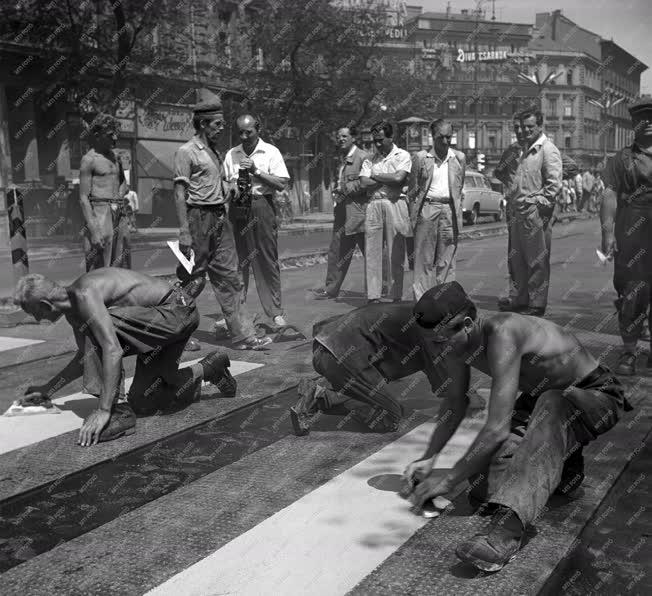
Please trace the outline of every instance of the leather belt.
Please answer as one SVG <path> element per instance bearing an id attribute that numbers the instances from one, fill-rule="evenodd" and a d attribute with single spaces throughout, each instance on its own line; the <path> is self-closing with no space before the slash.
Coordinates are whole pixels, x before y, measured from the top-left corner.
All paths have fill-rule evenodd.
<path id="1" fill-rule="evenodd" d="M 424 200 L 425 203 L 438 204 L 442 204 L 446 205 L 450 204 L 450 199 L 448 198 L 433 198 L 425 197 Z"/>

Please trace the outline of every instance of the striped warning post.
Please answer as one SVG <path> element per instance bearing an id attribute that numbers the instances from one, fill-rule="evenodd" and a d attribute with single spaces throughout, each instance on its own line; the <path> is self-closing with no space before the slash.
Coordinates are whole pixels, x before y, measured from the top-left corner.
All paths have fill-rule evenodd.
<path id="1" fill-rule="evenodd" d="M 20 192 L 14 187 L 9 189 L 7 196 L 7 210 L 9 221 L 10 243 L 14 273 L 16 281 L 29 272 L 26 234 L 24 222 L 23 198 Z"/>

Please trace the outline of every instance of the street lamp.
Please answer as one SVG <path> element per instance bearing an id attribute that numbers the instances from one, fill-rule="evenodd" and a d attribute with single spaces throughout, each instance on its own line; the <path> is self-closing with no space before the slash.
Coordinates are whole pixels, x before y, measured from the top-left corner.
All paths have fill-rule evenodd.
<path id="1" fill-rule="evenodd" d="M 543 113 L 543 89 L 551 82 L 562 74 L 562 71 L 548 73 L 543 79 L 541 79 L 537 70 L 533 75 L 521 72 L 518 73 L 518 77 L 525 81 L 526 81 L 537 86 L 540 106 L 540 109 Z"/>
<path id="2" fill-rule="evenodd" d="M 604 101 L 600 101 L 593 99 L 587 99 L 588 103 L 596 106 L 601 109 L 601 117 L 605 122 L 605 126 L 608 117 L 608 113 L 611 108 L 622 102 L 625 98 L 621 96 L 617 98 L 617 94 L 613 90 L 608 88 L 603 92 Z M 607 158 L 607 136 L 606 131 L 603 134 L 603 168 L 606 164 Z"/>

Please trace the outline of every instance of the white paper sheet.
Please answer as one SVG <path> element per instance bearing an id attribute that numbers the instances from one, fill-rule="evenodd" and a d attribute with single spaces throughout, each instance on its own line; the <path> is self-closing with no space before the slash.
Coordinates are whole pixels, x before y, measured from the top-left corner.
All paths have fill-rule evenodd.
<path id="1" fill-rule="evenodd" d="M 190 261 L 182 254 L 179 248 L 179 241 L 168 241 L 167 243 L 170 248 L 176 257 L 186 270 L 190 274 L 191 274 L 195 264 L 195 259 L 193 250 L 191 253 Z"/>

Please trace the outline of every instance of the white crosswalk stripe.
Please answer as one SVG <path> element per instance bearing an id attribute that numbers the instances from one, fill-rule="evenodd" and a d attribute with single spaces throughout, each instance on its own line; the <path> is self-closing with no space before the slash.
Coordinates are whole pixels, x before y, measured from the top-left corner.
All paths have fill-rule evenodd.
<path id="1" fill-rule="evenodd" d="M 379 490 L 370 485 L 369 479 L 391 473 L 395 482 L 407 463 L 421 457 L 433 428 L 432 422 L 418 427 L 233 540 L 212 554 L 181 572 L 149 592 L 146 596 L 204 596 L 208 594 L 235 594 L 239 596 L 292 595 L 304 594 L 333 596 L 345 594 L 392 554 L 429 520 L 411 514 L 409 503 L 399 498 L 393 490 Z M 482 426 L 484 416 L 466 418 L 436 462 L 436 468 L 451 468 L 465 453 Z"/>
<path id="2" fill-rule="evenodd" d="M 42 343 L 45 341 L 43 340 L 39 340 L 23 338 L 8 337 L 4 336 L 0 336 L 0 352 L 5 351 L 11 350 L 24 347 L 31 345 Z"/>
<path id="3" fill-rule="evenodd" d="M 7 452 L 80 428 L 82 419 L 97 406 L 97 398 L 80 392 L 52 399 L 54 403 L 62 409 L 61 414 L 43 414 L 13 417 L 0 416 L 0 455 Z M 263 364 L 240 361 L 231 361 L 230 373 L 235 376 L 263 366 Z M 197 363 L 201 359 L 195 359 L 181 364 L 181 368 Z M 126 390 L 130 388 L 133 377 L 128 377 L 125 382 Z"/>

